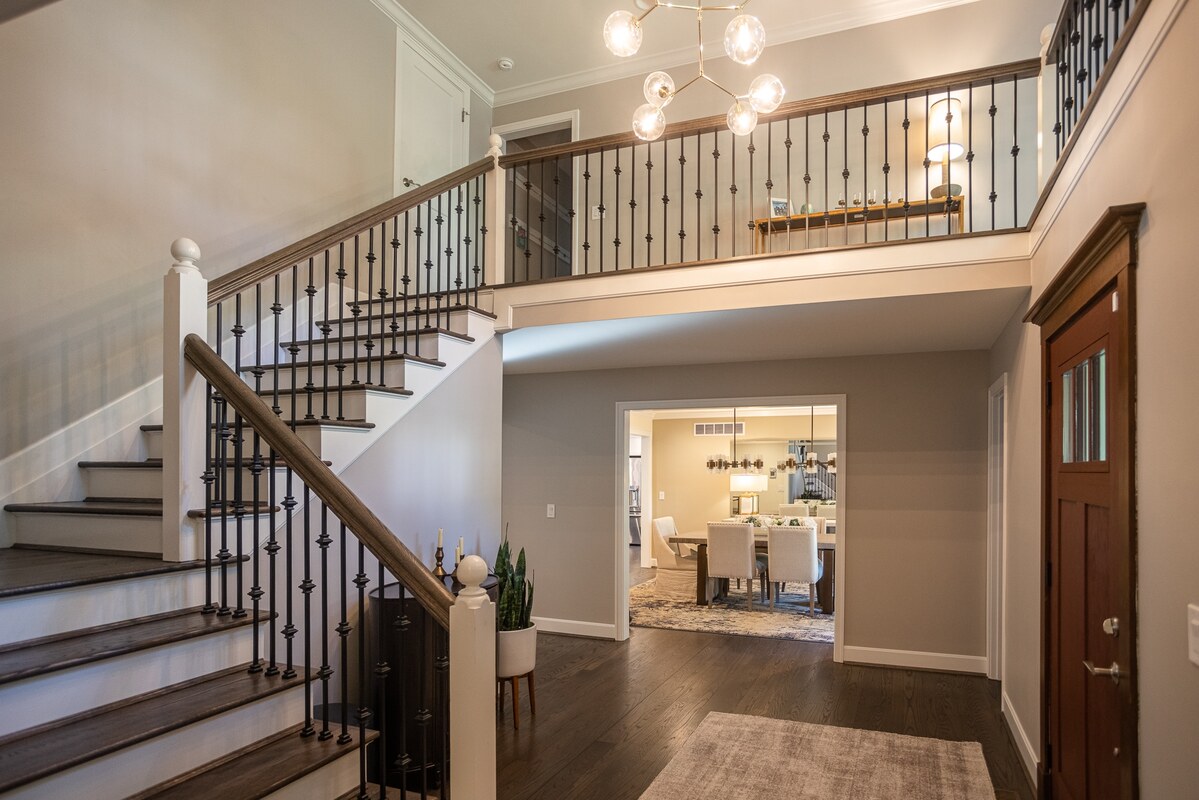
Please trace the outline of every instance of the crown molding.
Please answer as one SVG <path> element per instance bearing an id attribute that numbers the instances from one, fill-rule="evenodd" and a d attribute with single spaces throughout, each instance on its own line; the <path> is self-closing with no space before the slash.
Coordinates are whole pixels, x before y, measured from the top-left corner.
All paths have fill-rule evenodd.
<path id="1" fill-rule="evenodd" d="M 621 60 L 602 66 L 494 92 L 494 107 L 516 103 L 630 77 L 642 76 L 654 70 L 670 68 L 694 62 L 696 49 L 693 45 L 668 51 Z M 854 9 L 835 8 L 814 19 L 781 27 L 772 27 L 769 33 L 771 45 L 783 44 L 973 3 L 979 0 L 876 0 L 865 7 Z M 705 49 L 723 52 L 722 38 L 704 42 Z M 394 0 L 372 0 L 378 4 Z"/>
<path id="2" fill-rule="evenodd" d="M 491 106 L 495 105 L 497 95 L 496 91 L 471 69 L 396 0 L 370 0 L 378 8 L 406 34 L 424 47 L 448 69 L 459 76 L 471 90 Z"/>

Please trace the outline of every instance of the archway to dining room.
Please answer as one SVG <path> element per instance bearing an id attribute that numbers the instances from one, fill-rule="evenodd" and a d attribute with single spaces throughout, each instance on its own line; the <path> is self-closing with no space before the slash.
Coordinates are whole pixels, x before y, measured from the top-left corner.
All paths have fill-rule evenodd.
<path id="1" fill-rule="evenodd" d="M 754 397 L 618 403 L 616 460 L 618 493 L 615 542 L 617 639 L 626 639 L 647 628 L 831 643 L 833 660 L 842 661 L 846 565 L 843 553 L 847 524 L 845 447 L 847 423 L 844 395 Z M 745 579 L 729 575 L 727 538 L 734 536 L 735 572 L 747 571 Z M 717 542 L 709 544 L 709 530 L 714 530 Z M 815 544 L 814 561 L 807 550 Z"/>

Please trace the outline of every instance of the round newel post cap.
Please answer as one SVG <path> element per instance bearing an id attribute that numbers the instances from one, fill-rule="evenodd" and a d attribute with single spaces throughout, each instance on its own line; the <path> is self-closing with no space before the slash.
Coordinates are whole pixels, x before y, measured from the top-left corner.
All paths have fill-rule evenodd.
<path id="1" fill-rule="evenodd" d="M 469 555 L 464 557 L 457 567 L 456 576 L 459 582 L 469 589 L 479 589 L 488 575 L 488 567 L 484 559 L 477 555 Z"/>
<path id="2" fill-rule="evenodd" d="M 171 244 L 171 253 L 175 260 L 172 269 L 179 272 L 194 271 L 199 272 L 196 262 L 201 258 L 201 250 L 193 240 L 180 237 Z"/>
<path id="3" fill-rule="evenodd" d="M 499 158 L 502 154 L 503 140 L 501 136 L 493 133 L 488 137 L 489 147 L 486 155 L 493 158 Z"/>

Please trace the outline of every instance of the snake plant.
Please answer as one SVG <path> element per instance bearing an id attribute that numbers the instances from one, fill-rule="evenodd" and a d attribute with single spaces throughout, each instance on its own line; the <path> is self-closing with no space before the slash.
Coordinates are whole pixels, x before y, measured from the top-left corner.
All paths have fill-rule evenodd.
<path id="1" fill-rule="evenodd" d="M 514 567 L 511 561 L 511 553 L 506 536 L 498 551 L 495 564 L 495 572 L 498 582 L 497 631 L 512 631 L 525 629 L 531 627 L 531 614 L 534 591 L 534 585 L 532 579 L 526 579 L 526 558 L 524 548 L 520 550 Z"/>

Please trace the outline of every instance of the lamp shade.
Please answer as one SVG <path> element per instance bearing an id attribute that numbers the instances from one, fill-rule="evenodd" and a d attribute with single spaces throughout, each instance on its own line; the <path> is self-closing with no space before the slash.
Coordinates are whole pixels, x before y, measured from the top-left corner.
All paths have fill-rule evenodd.
<path id="1" fill-rule="evenodd" d="M 734 474 L 730 476 L 730 491 L 735 493 L 762 492 L 767 489 L 768 478 L 764 475 L 740 474 Z"/>
<path id="2" fill-rule="evenodd" d="M 938 162 L 948 159 L 953 160 L 961 157 L 965 151 L 963 144 L 963 119 L 960 99 L 954 97 L 948 97 L 940 100 L 933 104 L 929 112 L 928 123 L 929 148 L 928 157 L 931 161 Z"/>

